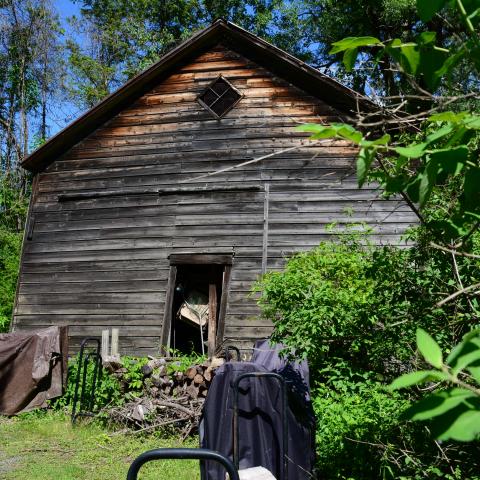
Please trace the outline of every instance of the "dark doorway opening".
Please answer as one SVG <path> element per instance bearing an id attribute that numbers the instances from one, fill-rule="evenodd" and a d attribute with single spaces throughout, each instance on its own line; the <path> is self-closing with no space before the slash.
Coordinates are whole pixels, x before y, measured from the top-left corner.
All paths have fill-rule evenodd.
<path id="1" fill-rule="evenodd" d="M 200 354 L 206 354 L 208 350 L 209 328 L 209 322 L 218 320 L 221 298 L 224 270 L 224 266 L 215 264 L 199 265 L 186 264 L 177 266 L 175 285 L 173 295 L 171 318 L 170 345 L 174 350 L 187 354 L 194 352 Z M 216 335 L 216 328 L 212 334 Z"/>
<path id="2" fill-rule="evenodd" d="M 161 335 L 161 353 L 170 356 L 172 347 L 183 353 L 208 353 L 208 357 L 213 357 L 217 348 L 223 344 L 229 289 L 233 263 L 233 254 L 191 254 L 183 253 L 169 255 L 170 265 L 165 301 L 165 307 Z"/>

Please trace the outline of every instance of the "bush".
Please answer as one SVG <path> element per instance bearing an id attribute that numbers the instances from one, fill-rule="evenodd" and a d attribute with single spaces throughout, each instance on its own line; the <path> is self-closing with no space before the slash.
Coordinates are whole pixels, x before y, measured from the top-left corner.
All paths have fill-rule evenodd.
<path id="1" fill-rule="evenodd" d="M 121 405 L 124 401 L 123 395 L 121 390 L 119 381 L 113 376 L 109 374 L 107 370 L 102 367 L 101 375 L 97 382 L 95 397 L 95 404 L 94 409 L 95 411 L 107 405 Z M 75 390 L 75 386 L 79 365 L 79 356 L 77 355 L 69 360 L 68 365 L 67 387 L 63 396 L 51 401 L 50 406 L 55 409 L 59 409 L 72 408 Z M 94 365 L 92 361 L 88 363 L 86 380 L 87 390 L 89 392 L 93 381 Z"/>
<path id="2" fill-rule="evenodd" d="M 444 252 L 423 248 L 421 235 L 417 248 L 404 249 L 388 246 L 377 247 L 368 243 L 364 234 L 339 236 L 337 242 L 326 242 L 309 252 L 295 255 L 287 262 L 284 271 L 267 273 L 254 287 L 260 293 L 259 302 L 264 316 L 272 320 L 274 324 L 273 340 L 291 347 L 300 355 L 307 356 L 314 370 L 330 364 L 332 356 L 346 360 L 355 368 L 371 370 L 390 379 L 410 368 L 415 358 L 415 332 L 419 326 L 432 333 L 443 346 L 453 345 L 478 320 L 464 296 L 441 308 L 435 307 L 439 292 L 446 296 L 454 287 L 451 280 L 451 257 Z M 467 284 L 480 281 L 480 269 L 472 259 L 462 258 L 458 266 Z"/>
<path id="3" fill-rule="evenodd" d="M 411 370 L 422 361 L 416 356 L 415 333 L 418 326 L 432 332 L 444 349 L 453 344 L 478 321 L 476 315 L 476 301 L 462 296 L 440 308 L 434 305 L 438 300 L 455 290 L 456 286 L 452 281 L 452 259 L 448 253 L 426 247 L 428 240 L 420 230 L 415 233 L 416 246 L 408 249 L 371 245 L 364 234 L 340 234 L 335 242 L 325 242 L 310 252 L 298 254 L 289 259 L 283 271 L 267 273 L 255 286 L 263 314 L 274 322 L 273 340 L 284 344 L 299 355 L 308 357 L 311 370 L 312 396 L 318 424 L 317 431 L 318 470 L 322 478 L 359 480 L 377 478 L 421 479 L 426 478 L 463 479 L 479 479 L 480 453 L 478 444 L 467 445 L 440 444 L 431 439 L 427 424 L 407 423 L 399 419 L 414 397 L 386 392 L 385 385 L 401 373 Z M 474 259 L 458 258 L 458 268 L 467 285 L 480 280 L 479 268 Z"/>

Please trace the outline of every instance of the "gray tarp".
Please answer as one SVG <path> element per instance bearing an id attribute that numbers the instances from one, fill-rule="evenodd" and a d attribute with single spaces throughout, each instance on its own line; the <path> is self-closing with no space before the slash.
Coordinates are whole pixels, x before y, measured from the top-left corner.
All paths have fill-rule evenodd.
<path id="1" fill-rule="evenodd" d="M 233 391 L 231 384 L 238 375 L 248 372 L 273 372 L 281 374 L 287 380 L 288 392 L 288 448 L 289 468 L 288 475 L 290 480 L 303 480 L 310 479 L 315 459 L 315 421 L 310 400 L 308 378 L 308 365 L 304 362 L 289 363 L 278 355 L 281 346 L 270 348 L 267 341 L 257 342 L 251 362 L 231 362 L 224 365 L 217 370 L 206 400 L 200 427 L 200 441 L 203 448 L 213 449 L 232 459 L 233 455 Z M 274 474 L 277 479 L 281 479 L 282 445 L 282 422 L 281 413 L 282 399 L 280 387 L 276 379 L 264 378 L 262 379 L 244 379 L 241 384 L 239 402 L 240 470 L 261 465 Z M 224 473 L 221 467 L 211 461 L 202 467 L 202 480 L 224 480 Z"/>
<path id="2" fill-rule="evenodd" d="M 46 400 L 62 395 L 66 377 L 66 366 L 68 347 L 67 327 L 52 327 L 41 330 L 28 332 L 16 332 L 8 334 L 0 334 L 0 414 L 11 415 L 46 406 Z"/>

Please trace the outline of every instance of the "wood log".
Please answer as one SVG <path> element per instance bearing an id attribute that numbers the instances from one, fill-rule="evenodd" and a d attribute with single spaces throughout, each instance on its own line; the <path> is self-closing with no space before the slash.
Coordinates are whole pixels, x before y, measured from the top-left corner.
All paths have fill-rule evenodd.
<path id="1" fill-rule="evenodd" d="M 165 384 L 166 386 L 166 382 L 162 376 L 157 375 L 153 375 L 151 378 L 152 382 L 153 385 L 158 388 L 162 388 Z"/>
<path id="2" fill-rule="evenodd" d="M 211 382 L 212 379 L 214 374 L 214 370 L 212 367 L 208 367 L 204 373 L 204 378 L 207 382 Z"/>
<path id="3" fill-rule="evenodd" d="M 192 366 L 187 369 L 185 373 L 188 379 L 193 380 L 195 376 L 197 373 L 197 368 L 194 366 Z"/>
<path id="4" fill-rule="evenodd" d="M 199 388 L 195 386 L 192 384 L 187 387 L 186 392 L 191 398 L 196 399 L 198 398 L 199 392 Z"/>
<path id="5" fill-rule="evenodd" d="M 201 374 L 196 374 L 193 380 L 195 384 L 201 385 L 200 384 L 204 383 L 205 380 L 203 375 Z"/>

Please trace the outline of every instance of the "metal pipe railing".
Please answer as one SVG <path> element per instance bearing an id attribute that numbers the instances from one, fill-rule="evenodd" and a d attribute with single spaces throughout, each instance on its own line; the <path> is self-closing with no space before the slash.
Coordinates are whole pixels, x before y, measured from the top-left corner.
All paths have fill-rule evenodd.
<path id="1" fill-rule="evenodd" d="M 127 480 L 137 480 L 137 476 L 140 469 L 144 464 L 155 460 L 170 459 L 179 459 L 215 461 L 223 465 L 231 480 L 239 480 L 239 475 L 232 462 L 227 458 L 215 451 L 206 449 L 169 448 L 165 448 L 161 449 L 156 449 L 145 452 L 135 459 L 130 466 L 127 475 Z"/>

